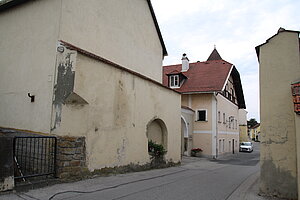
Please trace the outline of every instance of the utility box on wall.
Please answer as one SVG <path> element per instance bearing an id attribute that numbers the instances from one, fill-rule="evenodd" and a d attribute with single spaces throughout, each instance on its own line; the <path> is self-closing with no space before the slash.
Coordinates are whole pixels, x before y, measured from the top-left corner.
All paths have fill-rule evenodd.
<path id="1" fill-rule="evenodd" d="M 298 114 L 300 114 L 300 82 L 298 82 L 293 84 L 292 85 L 292 92 L 293 98 L 294 108 L 294 112 Z"/>
<path id="2" fill-rule="evenodd" d="M 2 137 L 0 136 L 0 183 L 0 192 L 4 191 L 11 190 L 14 188 L 14 174 L 13 155 L 13 138 L 11 137 Z"/>

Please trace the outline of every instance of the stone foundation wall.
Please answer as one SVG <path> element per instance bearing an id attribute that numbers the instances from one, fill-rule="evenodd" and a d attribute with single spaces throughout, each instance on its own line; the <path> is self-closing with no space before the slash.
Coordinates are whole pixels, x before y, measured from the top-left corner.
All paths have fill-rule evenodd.
<path id="1" fill-rule="evenodd" d="M 85 137 L 74 137 L 64 136 L 60 136 L 58 137 L 57 138 L 57 176 L 62 179 L 81 179 L 88 175 L 90 173 L 89 172 L 86 166 L 86 148 Z"/>

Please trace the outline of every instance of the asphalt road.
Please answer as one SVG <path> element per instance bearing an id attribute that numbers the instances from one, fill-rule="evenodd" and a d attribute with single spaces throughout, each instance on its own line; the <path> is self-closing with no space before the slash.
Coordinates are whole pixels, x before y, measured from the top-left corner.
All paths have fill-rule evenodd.
<path id="1" fill-rule="evenodd" d="M 85 200 L 162 200 L 221 200 L 232 199 L 232 194 L 251 176 L 259 171 L 259 143 L 254 143 L 255 147 L 253 153 L 240 153 L 216 160 L 211 160 L 202 158 L 184 157 L 181 166 L 164 169 L 145 171 L 146 172 L 131 173 L 108 177 L 101 177 L 82 181 L 74 183 L 62 184 L 40 189 L 30 191 L 26 193 L 19 194 L 19 198 L 30 199 L 37 199 L 42 200 L 51 199 L 55 200 L 60 199 Z"/>

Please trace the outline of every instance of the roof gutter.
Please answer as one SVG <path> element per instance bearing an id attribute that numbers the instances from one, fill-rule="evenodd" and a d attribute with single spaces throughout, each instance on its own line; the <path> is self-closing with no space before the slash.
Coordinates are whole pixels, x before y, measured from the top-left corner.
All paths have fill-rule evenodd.
<path id="1" fill-rule="evenodd" d="M 196 92 L 181 92 L 181 94 L 212 94 L 217 93 L 222 91 L 214 91 L 200 92 L 194 91 Z"/>

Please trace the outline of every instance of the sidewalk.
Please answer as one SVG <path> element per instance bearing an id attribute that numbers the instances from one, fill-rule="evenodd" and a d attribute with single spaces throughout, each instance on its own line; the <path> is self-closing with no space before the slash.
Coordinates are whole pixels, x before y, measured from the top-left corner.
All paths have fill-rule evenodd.
<path id="1" fill-rule="evenodd" d="M 34 200 L 48 200 L 71 199 L 83 193 L 89 193 L 99 191 L 103 191 L 127 185 L 155 179 L 166 176 L 171 176 L 175 174 L 183 173 L 188 170 L 214 168 L 222 167 L 222 165 L 218 165 L 205 158 L 196 158 L 190 157 L 183 160 L 183 165 L 178 167 L 173 167 L 165 169 L 158 169 L 140 172 L 131 173 L 114 175 L 106 177 L 97 177 L 76 182 L 58 184 L 25 192 L 11 192 L 0 196 L 0 200 Z M 226 199 L 229 200 L 279 200 L 279 199 L 264 197 L 258 195 L 259 189 L 259 172 L 256 172 L 244 180 Z"/>
<path id="2" fill-rule="evenodd" d="M 260 196 L 259 193 L 259 180 L 260 172 L 258 172 L 252 175 L 237 188 L 228 199 L 229 200 L 284 200 L 284 199 L 273 197 Z"/>

